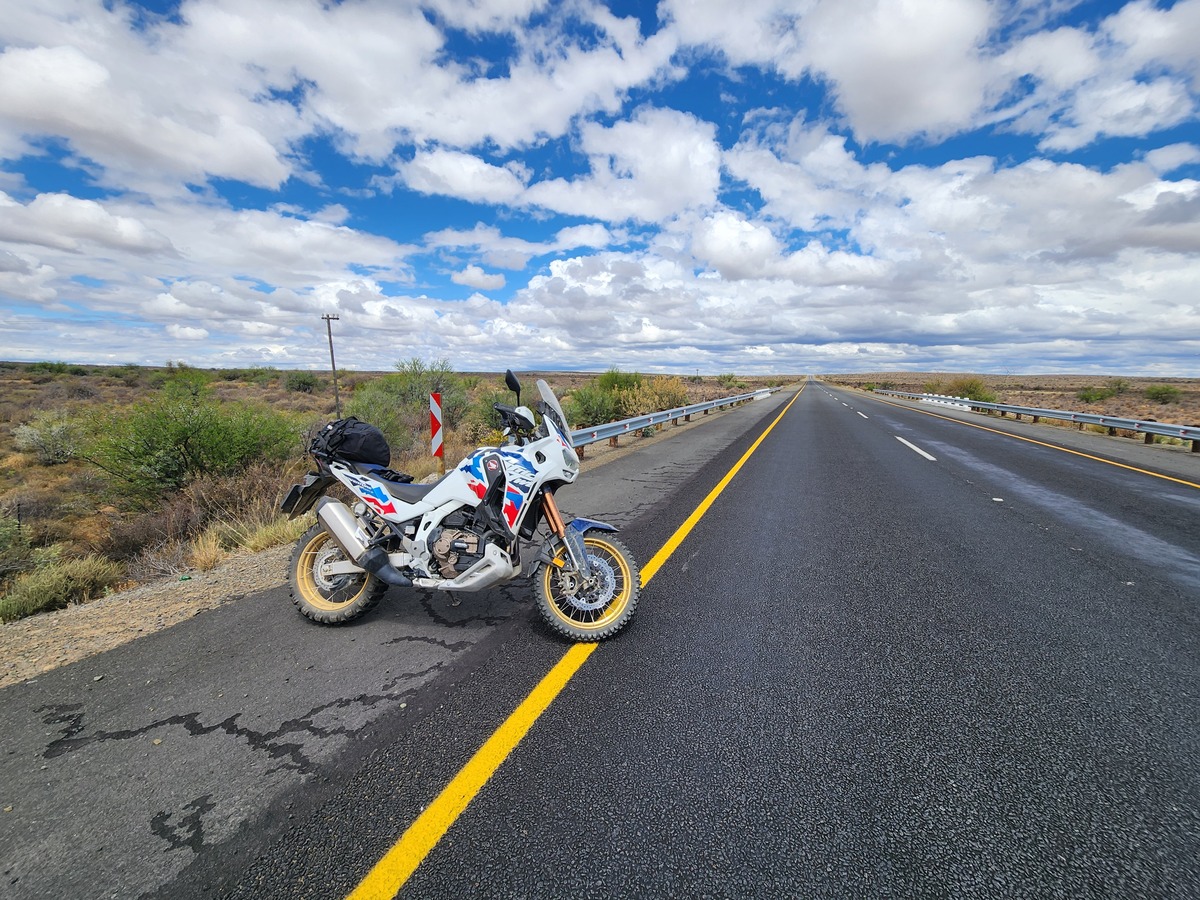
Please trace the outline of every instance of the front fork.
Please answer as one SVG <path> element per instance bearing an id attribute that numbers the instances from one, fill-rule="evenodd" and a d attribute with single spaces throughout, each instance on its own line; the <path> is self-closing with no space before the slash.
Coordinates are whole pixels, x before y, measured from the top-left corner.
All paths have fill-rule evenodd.
<path id="1" fill-rule="evenodd" d="M 574 567 L 582 579 L 590 578 L 590 563 L 583 539 L 582 531 L 566 527 L 559 511 L 552 491 L 546 490 L 543 494 L 542 504 L 543 514 L 552 533 L 562 541 Z M 552 556 L 549 564 L 554 565 Z"/>

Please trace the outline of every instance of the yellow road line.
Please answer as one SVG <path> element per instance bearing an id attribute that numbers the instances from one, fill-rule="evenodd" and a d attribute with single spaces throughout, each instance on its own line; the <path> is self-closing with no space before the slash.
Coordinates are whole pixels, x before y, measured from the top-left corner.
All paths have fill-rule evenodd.
<path id="1" fill-rule="evenodd" d="M 346 900 L 389 900 L 396 895 L 424 858 L 436 845 L 472 800 L 529 731 L 540 716 L 599 645 L 589 643 L 572 645 L 558 662 L 508 718 L 489 738 L 358 885 Z M 754 452 L 796 401 L 803 387 L 784 409 L 642 570 L 641 585 L 646 586 Z"/>
<path id="2" fill-rule="evenodd" d="M 1135 472 L 1187 486 L 1200 489 L 1200 484 L 1130 465 L 1117 462 L 1083 452 L 1044 442 L 996 429 L 898 403 L 878 397 L 872 397 L 873 400 L 902 409 L 913 411 L 925 415 L 1033 444 Z"/>
<path id="3" fill-rule="evenodd" d="M 414 871 L 529 730 L 540 715 L 561 691 L 599 644 L 574 644 L 519 706 L 482 746 L 349 896 L 348 900 L 391 900 Z"/>

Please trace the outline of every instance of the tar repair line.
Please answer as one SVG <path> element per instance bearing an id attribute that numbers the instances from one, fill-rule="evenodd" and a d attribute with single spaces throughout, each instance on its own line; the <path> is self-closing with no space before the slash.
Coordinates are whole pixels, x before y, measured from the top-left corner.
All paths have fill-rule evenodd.
<path id="1" fill-rule="evenodd" d="M 492 735 L 350 894 L 346 900 L 392 900 L 411 875 L 532 727 L 535 722 L 600 644 L 594 643 L 573 645 L 509 717 Z M 665 563 L 803 392 L 803 387 L 641 571 L 641 583 L 643 588 Z"/>

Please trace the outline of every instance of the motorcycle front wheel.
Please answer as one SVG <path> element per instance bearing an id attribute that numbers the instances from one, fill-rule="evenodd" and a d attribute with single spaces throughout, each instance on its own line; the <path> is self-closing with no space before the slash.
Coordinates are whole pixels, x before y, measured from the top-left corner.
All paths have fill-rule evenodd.
<path id="1" fill-rule="evenodd" d="M 544 566 L 535 581 L 535 593 L 539 610 L 547 623 L 558 633 L 580 642 L 594 642 L 613 636 L 627 624 L 636 609 L 640 588 L 640 575 L 631 553 L 621 542 L 606 535 L 585 535 L 583 540 L 593 575 L 586 581 L 571 571 L 565 547 L 560 547 L 550 564 Z"/>
<path id="2" fill-rule="evenodd" d="M 346 556 L 326 531 L 317 525 L 307 531 L 298 541 L 292 557 L 289 572 L 292 601 L 303 615 L 321 624 L 342 624 L 357 618 L 376 606 L 387 590 L 388 585 L 364 572 L 329 576 L 323 575 L 321 570 L 326 564 L 345 560 Z"/>

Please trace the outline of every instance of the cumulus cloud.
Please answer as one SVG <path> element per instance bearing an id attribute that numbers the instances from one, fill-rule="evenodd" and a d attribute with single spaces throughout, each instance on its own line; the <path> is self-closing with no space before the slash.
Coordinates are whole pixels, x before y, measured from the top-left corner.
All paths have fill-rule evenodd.
<path id="1" fill-rule="evenodd" d="M 664 220 L 689 209 L 710 207 L 714 202 L 719 188 L 721 151 L 715 139 L 715 126 L 675 110 L 641 108 L 632 119 L 608 127 L 594 122 L 583 127 L 579 146 L 590 162 L 591 172 L 584 178 L 569 179 L 559 178 L 535 183 L 526 192 L 525 201 L 557 212 L 591 217 L 611 222 Z"/>
<path id="2" fill-rule="evenodd" d="M 470 265 L 463 270 L 452 275 L 451 279 L 454 283 L 471 287 L 481 290 L 497 290 L 504 287 L 506 283 L 505 277 L 498 273 L 492 274 L 486 273 L 480 266 Z"/>
<path id="3" fill-rule="evenodd" d="M 414 159 L 400 164 L 397 169 L 408 187 L 421 193 L 445 195 L 482 203 L 507 203 L 516 200 L 524 190 L 524 184 L 511 170 L 490 164 L 473 155 L 449 150 L 440 149 L 426 153 L 418 153 Z"/>

